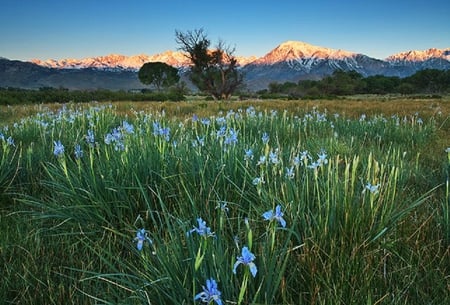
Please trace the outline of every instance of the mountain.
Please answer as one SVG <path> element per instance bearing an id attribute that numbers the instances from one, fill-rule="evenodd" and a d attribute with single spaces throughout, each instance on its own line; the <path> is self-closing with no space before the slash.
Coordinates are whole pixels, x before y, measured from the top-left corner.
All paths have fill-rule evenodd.
<path id="1" fill-rule="evenodd" d="M 75 69 L 91 68 L 109 70 L 130 70 L 137 71 L 141 66 L 147 62 L 164 62 L 172 66 L 178 67 L 187 66 L 190 62 L 182 52 L 166 51 L 166 52 L 153 55 L 139 54 L 141 55 L 128 56 L 117 54 L 112 54 L 104 56 L 92 57 L 80 59 L 71 59 L 55 60 L 51 59 L 43 61 L 38 59 L 30 61 L 38 65 L 51 68 Z"/>
<path id="2" fill-rule="evenodd" d="M 91 68 L 109 70 L 127 70 L 138 71 L 142 66 L 144 64 L 148 62 L 163 62 L 178 68 L 189 66 L 190 62 L 185 53 L 177 51 L 167 51 L 154 55 L 149 55 L 143 54 L 131 56 L 127 56 L 118 54 L 112 54 L 104 56 L 92 57 L 80 59 L 69 59 L 57 60 L 51 59 L 43 61 L 38 59 L 33 59 L 31 62 L 41 66 L 52 68 L 75 69 Z M 240 65 L 244 65 L 254 60 L 256 57 L 248 57 L 236 56 L 237 59 Z"/>
<path id="3" fill-rule="evenodd" d="M 140 82 L 135 71 L 121 70 L 112 71 L 88 68 L 78 69 L 59 69 L 44 67 L 31 62 L 13 61 L 5 59 L 0 59 L 0 87 L 9 87 L 31 89 L 37 89 L 43 87 L 62 87 L 73 90 L 77 89 L 82 90 L 101 89 L 118 90 L 140 89 L 145 87 Z"/>
<path id="4" fill-rule="evenodd" d="M 389 63 L 390 67 L 390 71 L 403 72 L 396 75 L 401 77 L 410 75 L 420 70 L 427 69 L 435 69 L 446 70 L 450 69 L 450 48 L 444 49 L 440 49 L 432 48 L 427 50 L 421 51 L 411 51 L 403 52 L 389 56 L 385 60 Z"/>
<path id="5" fill-rule="evenodd" d="M 259 58 L 236 56 L 241 70 L 244 74 L 244 80 L 248 89 L 253 90 L 259 90 L 265 88 L 272 82 L 295 82 L 306 79 L 320 79 L 331 74 L 337 69 L 348 71 L 353 70 L 365 76 L 378 75 L 406 77 L 422 69 L 450 69 L 450 49 L 430 49 L 422 51 L 409 51 L 392 55 L 383 60 L 372 58 L 363 54 L 317 46 L 298 41 L 286 41 Z M 80 59 L 46 60 L 33 60 L 29 62 L 10 61 L 6 59 L 0 59 L 0 87 L 10 86 L 14 87 L 37 88 L 45 86 L 58 87 L 63 87 L 71 89 L 92 89 L 99 88 L 120 90 L 145 88 L 138 80 L 136 71 L 146 62 L 160 61 L 179 68 L 185 68 L 189 66 L 189 62 L 184 53 L 176 51 L 168 51 L 153 55 L 144 54 L 129 56 L 116 54 Z"/>
<path id="6" fill-rule="evenodd" d="M 288 41 L 281 44 L 262 57 L 250 63 L 243 68 L 247 83 L 248 88 L 258 88 L 267 87 L 268 84 L 275 81 L 280 82 L 290 81 L 295 82 L 305 79 L 320 79 L 333 73 L 337 68 L 346 71 L 354 70 L 365 76 L 377 74 L 383 74 L 388 66 L 386 62 L 363 55 L 346 51 L 316 46 L 302 42 L 294 41 Z"/>

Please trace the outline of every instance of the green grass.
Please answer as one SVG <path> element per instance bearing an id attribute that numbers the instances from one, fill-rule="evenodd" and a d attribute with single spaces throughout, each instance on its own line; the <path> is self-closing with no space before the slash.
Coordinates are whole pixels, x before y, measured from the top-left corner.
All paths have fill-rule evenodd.
<path id="1" fill-rule="evenodd" d="M 448 129 L 447 103 L 437 112 L 424 105 L 424 116 L 413 107 L 411 113 L 393 112 L 386 104 L 385 111 L 374 110 L 368 104 L 366 114 L 348 105 L 343 112 L 332 112 L 318 101 L 318 108 L 306 102 L 213 103 L 154 104 L 152 110 L 143 104 L 89 105 L 69 105 L 51 112 L 52 106 L 27 115 L 0 128 L 0 199 L 0 264 L 3 279 L 0 283 L 0 298 L 6 304 L 192 304 L 208 278 L 216 279 L 223 304 L 443 304 L 450 301 L 449 198 L 450 153 L 445 151 L 450 144 L 442 132 Z M 233 266 L 245 245 L 254 255 L 258 272 L 254 278 L 247 265 L 240 265 L 233 273 Z M 280 206 L 285 228 L 276 219 L 268 221 L 261 215 Z M 146 240 L 141 251 L 136 248 L 136 231 L 144 227 L 152 244 Z M 204 236 L 191 229 L 198 226 L 197 218 L 202 218 L 213 234 Z M 56 140 L 64 145 L 64 152 L 57 156 L 54 152 Z M 74 154 L 78 144 L 84 153 L 80 158 Z M 88 142 L 88 133 L 94 134 L 94 142 Z M 370 101 L 375 109 L 380 105 Z M 266 133 L 268 142 L 261 140 Z"/>

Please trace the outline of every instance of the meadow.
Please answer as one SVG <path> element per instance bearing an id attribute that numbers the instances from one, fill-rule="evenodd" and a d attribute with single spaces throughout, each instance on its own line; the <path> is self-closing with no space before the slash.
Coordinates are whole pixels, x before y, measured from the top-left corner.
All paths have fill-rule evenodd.
<path id="1" fill-rule="evenodd" d="M 0 299 L 3 304 L 356 304 L 450 304 L 450 99 L 395 99 L 370 97 L 323 101 L 262 101 L 256 100 L 223 102 L 195 101 L 158 103 L 130 102 L 0 106 Z"/>

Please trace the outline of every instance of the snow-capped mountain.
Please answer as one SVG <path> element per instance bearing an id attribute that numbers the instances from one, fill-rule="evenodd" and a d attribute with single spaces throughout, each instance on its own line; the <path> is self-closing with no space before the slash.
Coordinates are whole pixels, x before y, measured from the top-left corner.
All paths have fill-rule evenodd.
<path id="1" fill-rule="evenodd" d="M 413 74 L 422 69 L 450 69 L 450 48 L 444 49 L 430 49 L 422 51 L 408 51 L 392 55 L 383 60 L 372 58 L 363 54 L 317 46 L 298 41 L 286 41 L 259 58 L 236 56 L 248 88 L 252 90 L 257 90 L 265 88 L 272 82 L 282 83 L 288 81 L 295 82 L 306 79 L 320 79 L 331 74 L 337 69 L 348 71 L 353 70 L 365 76 L 378 75 L 405 77 Z M 183 74 L 189 65 L 189 61 L 183 52 L 173 51 L 168 51 L 153 55 L 144 54 L 129 56 L 116 54 L 80 59 L 48 60 L 34 60 L 26 65 L 21 65 L 17 62 L 1 59 L 0 72 L 0 86 L 13 86 L 34 88 L 42 86 L 46 86 L 87 89 L 97 88 L 120 89 L 132 89 L 144 87 L 138 80 L 136 71 L 145 63 L 159 61 L 180 68 Z M 33 71 L 33 79 L 26 75 L 25 70 Z"/>
<path id="2" fill-rule="evenodd" d="M 268 65 L 275 64 L 281 62 L 287 62 L 291 64 L 293 68 L 300 66 L 304 67 L 307 70 L 311 68 L 315 63 L 326 60 L 346 60 L 355 56 L 356 54 L 351 52 L 315 46 L 299 41 L 288 41 L 281 44 L 262 57 L 254 61 L 253 64 Z"/>
<path id="3" fill-rule="evenodd" d="M 140 54 L 132 56 L 128 56 L 117 54 L 112 54 L 104 56 L 91 57 L 80 59 L 69 59 L 57 60 L 51 59 L 43 61 L 36 59 L 30 61 L 41 66 L 52 68 L 67 69 L 76 69 L 91 68 L 109 70 L 114 70 L 118 69 L 127 70 L 138 70 L 145 62 L 155 62 L 160 61 L 176 67 L 184 66 L 189 64 L 189 62 L 185 55 L 181 52 L 166 51 L 166 52 L 153 55 Z"/>
<path id="4" fill-rule="evenodd" d="M 403 71 L 403 75 L 398 75 L 400 76 L 412 74 L 419 70 L 428 69 L 438 69 L 445 70 L 450 69 L 450 48 L 444 49 L 440 49 L 432 48 L 427 50 L 421 51 L 412 51 L 404 52 L 396 54 L 389 56 L 386 60 L 390 65 L 392 70 Z"/>
<path id="5" fill-rule="evenodd" d="M 342 50 L 334 49 L 311 45 L 304 42 L 294 41 L 288 41 L 281 44 L 262 57 L 250 63 L 243 68 L 246 76 L 247 83 L 250 88 L 266 86 L 271 82 L 275 81 L 279 82 L 288 81 L 296 82 L 302 79 L 318 79 L 331 74 L 337 69 L 348 71 L 353 70 L 365 76 L 380 73 L 384 70 L 387 64 L 380 60 L 369 57 L 365 55 Z"/>
<path id="6" fill-rule="evenodd" d="M 444 49 L 440 49 L 432 48 L 427 50 L 421 51 L 416 50 L 398 53 L 390 56 L 386 58 L 386 62 L 387 61 L 394 64 L 398 63 L 411 62 L 423 62 L 432 59 L 441 59 L 445 60 L 450 61 L 450 48 Z"/>
<path id="7" fill-rule="evenodd" d="M 112 54 L 104 56 L 91 57 L 80 59 L 65 59 L 59 60 L 49 59 L 44 61 L 37 59 L 32 60 L 31 62 L 48 68 L 69 69 L 77 69 L 90 68 L 106 70 L 129 70 L 136 71 L 140 69 L 142 65 L 148 62 L 163 62 L 178 68 L 189 66 L 190 62 L 185 53 L 178 51 L 166 51 L 166 52 L 150 55 L 143 54 L 128 56 L 117 54 Z M 237 59 L 240 65 L 244 65 L 254 60 L 256 57 L 248 57 L 236 56 Z"/>

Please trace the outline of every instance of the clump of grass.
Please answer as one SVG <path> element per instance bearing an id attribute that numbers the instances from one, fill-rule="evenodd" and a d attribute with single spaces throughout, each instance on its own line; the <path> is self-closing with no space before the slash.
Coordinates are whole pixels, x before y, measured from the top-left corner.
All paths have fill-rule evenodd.
<path id="1" fill-rule="evenodd" d="M 433 232 L 431 218 L 446 220 L 448 190 L 442 197 L 437 185 L 425 188 L 410 178 L 419 172 L 427 178 L 437 171 L 423 161 L 419 152 L 436 140 L 440 118 L 421 119 L 417 114 L 406 116 L 363 115 L 355 118 L 314 108 L 304 113 L 251 107 L 224 110 L 213 115 L 184 113 L 179 117 L 162 112 L 131 111 L 122 116 L 114 107 L 96 105 L 92 107 L 65 107 L 54 112 L 41 113 L 23 120 L 8 130 L 16 146 L 3 145 L 2 164 L 9 164 L 1 174 L 9 179 L 7 197 L 17 203 L 12 214 L 0 214 L 17 227 L 17 231 L 4 228 L 7 237 L 2 239 L 1 256 L 5 263 L 8 279 L 1 288 L 4 298 L 10 302 L 31 303 L 35 300 L 54 305 L 64 299 L 74 303 L 173 304 L 200 302 L 206 303 L 299 304 L 436 304 L 448 297 L 446 284 L 435 285 L 433 291 L 423 279 L 446 282 L 448 252 L 441 246 L 448 231 Z M 13 279 L 17 273 L 24 284 Z M 21 258 L 20 263 L 11 260 L 15 256 Z M 38 291 L 50 291 L 46 296 Z M 28 220 L 35 219 L 31 228 Z"/>

